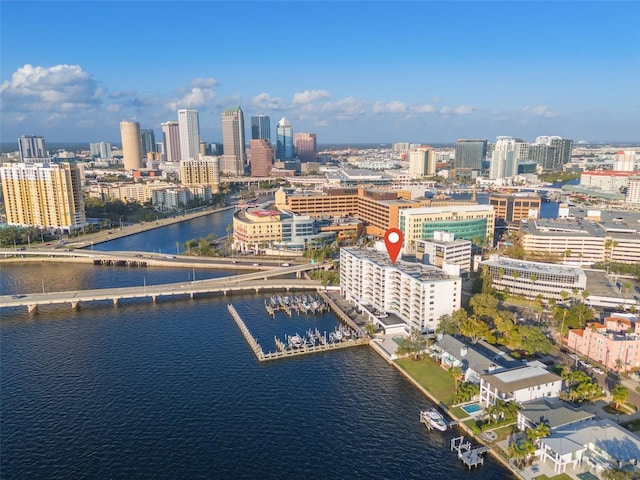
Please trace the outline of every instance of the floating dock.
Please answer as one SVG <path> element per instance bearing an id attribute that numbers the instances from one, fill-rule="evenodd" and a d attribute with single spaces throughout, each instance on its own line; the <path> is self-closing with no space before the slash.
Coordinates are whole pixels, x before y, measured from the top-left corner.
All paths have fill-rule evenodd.
<path id="1" fill-rule="evenodd" d="M 470 442 L 465 442 L 464 436 L 452 438 L 451 441 L 451 451 L 456 451 L 459 459 L 470 469 L 479 465 L 483 465 L 484 461 L 483 454 L 489 451 L 489 448 L 485 446 L 472 447 Z"/>
<path id="2" fill-rule="evenodd" d="M 370 340 L 368 336 L 360 333 L 356 335 L 347 327 L 341 326 L 333 332 L 321 334 L 316 330 L 315 332 L 309 331 L 306 336 L 294 335 L 288 337 L 286 343 L 275 338 L 276 347 L 277 351 L 273 352 L 264 353 L 262 346 L 259 343 L 252 335 L 244 322 L 232 304 L 228 304 L 227 309 L 238 326 L 245 339 L 260 362 L 268 361 L 333 350 L 368 344 Z M 315 337 L 315 341 L 310 341 L 311 336 Z"/>

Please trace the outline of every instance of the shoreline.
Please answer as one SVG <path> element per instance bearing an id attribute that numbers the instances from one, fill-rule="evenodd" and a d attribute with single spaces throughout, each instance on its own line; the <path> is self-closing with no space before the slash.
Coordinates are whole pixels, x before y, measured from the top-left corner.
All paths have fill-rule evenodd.
<path id="1" fill-rule="evenodd" d="M 396 362 L 390 359 L 387 353 L 372 339 L 368 345 L 381 357 L 391 365 L 409 381 L 413 385 L 429 400 L 444 410 L 451 419 L 458 422 L 458 428 L 477 443 L 489 447 L 488 453 L 509 470 L 516 478 L 524 480 L 526 478 L 522 475 L 501 455 L 496 451 L 496 447 L 487 443 L 486 441 L 478 437 L 462 420 L 452 413 L 448 407 L 439 399 L 426 389 Z M 339 317 L 347 317 L 353 322 L 353 318 L 341 309 L 339 302 L 333 301 L 331 305 L 335 313 L 341 312 Z"/>
<path id="2" fill-rule="evenodd" d="M 156 229 L 191 220 L 197 218 L 225 211 L 236 207 L 232 205 L 226 207 L 189 213 L 147 222 L 136 223 L 128 226 L 120 227 L 115 227 L 107 231 L 101 231 L 67 239 L 65 244 L 56 244 L 55 248 L 87 248 L 91 246 Z M 40 242 L 39 246 L 44 245 Z"/>

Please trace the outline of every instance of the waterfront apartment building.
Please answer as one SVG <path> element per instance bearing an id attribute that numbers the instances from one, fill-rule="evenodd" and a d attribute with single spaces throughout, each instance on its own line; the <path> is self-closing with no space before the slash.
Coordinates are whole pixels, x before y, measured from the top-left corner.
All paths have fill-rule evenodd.
<path id="1" fill-rule="evenodd" d="M 270 117 L 266 115 L 251 116 L 251 139 L 261 140 L 265 140 L 269 144 L 271 144 L 270 121 Z"/>
<path id="2" fill-rule="evenodd" d="M 315 133 L 296 133 L 294 136 L 294 143 L 295 153 L 300 162 L 302 163 L 315 161 L 317 156 L 317 139 Z"/>
<path id="3" fill-rule="evenodd" d="M 246 159 L 243 110 L 238 106 L 230 106 L 225 108 L 222 114 L 222 125 L 223 155 L 221 158 L 221 173 L 224 175 L 237 176 L 244 176 Z"/>
<path id="4" fill-rule="evenodd" d="M 180 134 L 179 123 L 174 121 L 168 121 L 161 124 L 163 135 L 166 162 L 176 162 L 181 160 L 180 139 Z"/>
<path id="5" fill-rule="evenodd" d="M 423 145 L 411 150 L 409 153 L 409 175 L 414 178 L 421 178 L 427 176 L 434 176 L 436 168 L 435 155 L 435 149 L 432 147 Z"/>
<path id="6" fill-rule="evenodd" d="M 125 202 L 136 202 L 142 204 L 151 200 L 153 191 L 157 189 L 167 189 L 176 185 L 158 180 L 153 182 L 135 183 L 114 183 L 94 184 L 89 187 L 88 192 L 88 196 L 94 198 L 98 198 L 104 201 L 111 200 L 119 200 Z"/>
<path id="7" fill-rule="evenodd" d="M 0 169 L 0 176 L 7 220 L 7 225 L 24 226 L 33 226 L 59 232 L 71 233 L 85 226 L 86 222 L 83 199 L 81 174 L 77 166 L 69 163 L 5 163 Z"/>
<path id="8" fill-rule="evenodd" d="M 489 259 L 481 262 L 480 267 L 484 275 L 488 275 L 491 279 L 492 287 L 498 291 L 507 291 L 512 295 L 522 295 L 530 299 L 535 299 L 541 296 L 545 299 L 562 300 L 561 292 L 571 293 L 576 291 L 578 296 L 587 288 L 587 276 L 584 270 L 578 267 L 546 263 L 517 260 L 492 254 Z"/>
<path id="9" fill-rule="evenodd" d="M 189 185 L 209 185 L 214 192 L 218 192 L 220 180 L 220 161 L 219 157 L 211 156 L 205 156 L 196 160 L 181 160 L 180 165 L 180 176 L 182 184 Z"/>
<path id="10" fill-rule="evenodd" d="M 440 231 L 435 231 L 433 239 L 420 239 L 416 241 L 416 258 L 421 262 L 442 268 L 444 264 L 455 265 L 459 265 L 461 270 L 470 271 L 471 267 L 471 258 L 472 242 L 465 240 L 456 240 L 454 234 Z"/>
<path id="11" fill-rule="evenodd" d="M 142 158 L 142 147 L 140 131 L 140 125 L 138 122 L 121 121 L 120 124 L 124 169 L 128 171 L 141 168 L 143 167 Z"/>
<path id="12" fill-rule="evenodd" d="M 573 329 L 568 332 L 567 346 L 585 357 L 602 365 L 608 370 L 626 372 L 640 368 L 640 323 L 635 315 L 614 313 L 609 317 L 605 318 L 603 322 L 591 322 L 583 329 Z"/>
<path id="13" fill-rule="evenodd" d="M 398 317 L 405 325 L 405 332 L 415 329 L 424 332 L 433 332 L 436 328 L 441 315 L 450 314 L 460 308 L 462 280 L 457 276 L 449 276 L 437 267 L 399 260 L 392 264 L 387 253 L 368 248 L 340 248 L 340 292 L 344 298 L 369 311 L 377 311 Z M 385 322 L 374 316 L 379 325 L 384 326 Z"/>
<path id="14" fill-rule="evenodd" d="M 45 140 L 43 136 L 32 136 L 24 135 L 18 138 L 18 147 L 21 161 L 25 163 L 47 163 L 49 158 L 45 146 Z"/>
<path id="15" fill-rule="evenodd" d="M 198 159 L 200 154 L 200 138 L 199 115 L 197 110 L 181 109 L 178 112 L 179 135 L 180 145 L 180 160 Z"/>
<path id="16" fill-rule="evenodd" d="M 629 263 L 636 263 L 640 257 L 640 216 L 638 212 L 615 210 L 586 210 L 578 208 L 565 209 L 570 212 L 570 217 L 553 219 L 538 218 L 522 223 L 521 239 L 525 254 L 573 265 L 590 265 L 594 263 L 606 261 Z"/>
<path id="17" fill-rule="evenodd" d="M 436 231 L 443 231 L 454 233 L 457 238 L 474 241 L 482 243 L 486 238 L 493 238 L 495 223 L 494 208 L 490 205 L 451 205 L 447 206 L 429 207 L 402 209 L 399 213 L 399 220 L 398 227 L 404 234 L 403 253 L 411 255 L 416 254 L 416 242 L 421 239 L 428 239 L 433 238 Z"/>
<path id="18" fill-rule="evenodd" d="M 293 160 L 294 156 L 293 131 L 291 123 L 284 117 L 278 122 L 276 131 L 277 135 L 276 159 L 283 161 Z"/>
<path id="19" fill-rule="evenodd" d="M 518 158 L 516 145 L 517 140 L 508 136 L 499 136 L 496 140 L 491 160 L 489 178 L 498 180 L 512 177 L 517 175 L 518 163 Z"/>
<path id="20" fill-rule="evenodd" d="M 537 194 L 523 193 L 509 194 L 491 193 L 489 199 L 489 205 L 494 206 L 495 216 L 496 220 L 502 220 L 506 222 L 517 222 L 523 219 L 535 218 L 539 217 L 541 203 L 541 199 Z"/>
<path id="21" fill-rule="evenodd" d="M 266 177 L 270 175 L 270 172 L 274 165 L 274 150 L 267 140 L 263 139 L 252 139 L 250 145 L 250 157 L 251 177 Z"/>
<path id="22" fill-rule="evenodd" d="M 467 139 L 459 139 L 456 143 L 453 163 L 452 168 L 456 170 L 461 169 L 468 169 L 474 171 L 482 171 L 482 164 L 485 160 L 487 156 L 487 140 Z"/>

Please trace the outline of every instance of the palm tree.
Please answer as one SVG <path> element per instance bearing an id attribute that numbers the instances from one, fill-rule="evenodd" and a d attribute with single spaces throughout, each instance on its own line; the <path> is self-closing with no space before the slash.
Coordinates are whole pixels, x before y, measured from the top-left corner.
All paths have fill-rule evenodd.
<path id="1" fill-rule="evenodd" d="M 611 391 L 612 399 L 615 409 L 618 410 L 622 404 L 626 401 L 629 395 L 629 389 L 618 383 Z"/>
<path id="2" fill-rule="evenodd" d="M 536 274 L 535 273 L 530 276 L 531 287 L 530 290 L 530 297 L 533 296 L 533 292 L 534 286 L 538 278 Z"/>
<path id="3" fill-rule="evenodd" d="M 535 444 L 536 444 L 539 439 L 549 436 L 551 432 L 550 428 L 548 424 L 544 422 L 540 422 L 535 428 L 529 429 L 527 431 L 527 436 L 528 440 Z"/>
<path id="4" fill-rule="evenodd" d="M 607 259 L 610 263 L 612 260 L 614 248 L 618 246 L 618 242 L 614 240 L 611 238 L 607 238 L 607 239 L 604 243 L 604 247 L 607 255 L 608 257 Z"/>
<path id="5" fill-rule="evenodd" d="M 487 416 L 489 421 L 490 424 L 492 420 L 493 420 L 497 421 L 501 414 L 501 408 L 497 403 L 489 406 L 485 409 L 485 416 Z"/>
<path id="6" fill-rule="evenodd" d="M 568 297 L 569 297 L 569 293 L 566 291 L 562 290 L 560 293 L 560 297 L 561 297 L 563 303 L 565 303 Z"/>
<path id="7" fill-rule="evenodd" d="M 509 458 L 514 460 L 514 462 L 520 469 L 526 464 L 528 459 L 535 451 L 535 447 L 529 440 L 525 439 L 521 439 L 511 443 L 508 448 Z"/>

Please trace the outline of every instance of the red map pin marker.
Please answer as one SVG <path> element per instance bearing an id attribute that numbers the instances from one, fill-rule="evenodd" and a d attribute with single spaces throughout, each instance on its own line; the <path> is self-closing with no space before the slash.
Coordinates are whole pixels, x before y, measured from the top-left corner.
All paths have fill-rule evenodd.
<path id="1" fill-rule="evenodd" d="M 397 258 L 399 254 L 402 247 L 403 239 L 403 234 L 399 229 L 395 228 L 391 228 L 385 232 L 384 239 L 387 251 L 393 264 L 395 264 Z"/>

